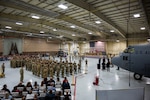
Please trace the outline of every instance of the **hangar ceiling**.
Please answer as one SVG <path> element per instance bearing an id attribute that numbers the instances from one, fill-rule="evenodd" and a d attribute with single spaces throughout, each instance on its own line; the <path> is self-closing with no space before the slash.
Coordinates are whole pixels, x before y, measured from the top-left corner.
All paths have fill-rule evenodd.
<path id="1" fill-rule="evenodd" d="M 148 38 L 150 34 L 150 0 L 0 0 L 0 34 L 4 36 L 12 36 L 27 37 L 48 38 L 56 40 L 63 40 L 70 41 L 68 40 L 87 41 L 100 40 L 123 39 L 129 39 Z M 61 4 L 67 7 L 63 9 L 57 6 Z M 135 17 L 133 16 L 139 14 L 140 16 Z M 34 16 L 39 18 L 31 18 Z"/>

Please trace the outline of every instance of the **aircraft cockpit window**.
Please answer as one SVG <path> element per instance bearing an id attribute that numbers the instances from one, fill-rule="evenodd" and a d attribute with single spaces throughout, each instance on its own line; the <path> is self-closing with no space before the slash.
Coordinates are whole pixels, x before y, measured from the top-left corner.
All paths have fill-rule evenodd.
<path id="1" fill-rule="evenodd" d="M 133 53 L 134 52 L 134 48 L 130 47 L 126 49 L 125 48 L 124 53 Z"/>

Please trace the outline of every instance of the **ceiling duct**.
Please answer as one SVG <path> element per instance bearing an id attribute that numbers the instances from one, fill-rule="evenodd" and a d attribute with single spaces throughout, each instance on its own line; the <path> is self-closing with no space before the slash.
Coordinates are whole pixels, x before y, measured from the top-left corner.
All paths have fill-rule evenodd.
<path id="1" fill-rule="evenodd" d="M 54 35 L 46 34 L 38 34 L 29 32 L 25 32 L 13 30 L 5 29 L 0 29 L 0 31 L 5 32 L 12 32 L 21 34 L 25 34 L 27 36 L 31 36 L 44 37 L 56 37 Z"/>
<path id="2" fill-rule="evenodd" d="M 43 10 L 43 9 L 36 6 L 34 6 L 25 2 L 18 0 L 7 0 L 7 3 L 6 0 L 0 0 L 0 4 L 4 6 L 7 6 L 13 8 L 18 9 L 29 12 L 41 15 L 51 17 L 55 17 L 59 15 L 58 13 L 48 10 Z"/>

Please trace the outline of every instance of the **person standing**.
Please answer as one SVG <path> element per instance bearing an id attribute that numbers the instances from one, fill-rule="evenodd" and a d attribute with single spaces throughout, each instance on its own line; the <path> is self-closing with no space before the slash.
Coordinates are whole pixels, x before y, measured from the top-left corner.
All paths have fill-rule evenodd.
<path id="1" fill-rule="evenodd" d="M 87 58 L 85 61 L 85 64 L 87 67 L 88 63 Z"/>
<path id="2" fill-rule="evenodd" d="M 101 64 L 101 58 L 99 58 L 99 64 Z"/>
<path id="3" fill-rule="evenodd" d="M 108 58 L 107 63 L 106 68 L 107 66 L 107 71 L 110 71 L 110 62 Z"/>
<path id="4" fill-rule="evenodd" d="M 81 73 L 81 66 L 79 62 L 78 65 L 78 73 Z"/>
<path id="5" fill-rule="evenodd" d="M 24 71 L 23 67 L 21 67 L 20 72 L 20 82 L 23 82 L 24 76 Z"/>
<path id="6" fill-rule="evenodd" d="M 102 66 L 102 70 L 105 70 L 105 58 L 103 58 Z"/>
<path id="7" fill-rule="evenodd" d="M 2 66 L 2 74 L 4 74 L 5 70 L 5 63 L 3 63 Z"/>
<path id="8" fill-rule="evenodd" d="M 88 69 L 87 71 L 88 64 L 88 60 L 86 58 L 85 63 L 85 73 L 87 73 Z"/>

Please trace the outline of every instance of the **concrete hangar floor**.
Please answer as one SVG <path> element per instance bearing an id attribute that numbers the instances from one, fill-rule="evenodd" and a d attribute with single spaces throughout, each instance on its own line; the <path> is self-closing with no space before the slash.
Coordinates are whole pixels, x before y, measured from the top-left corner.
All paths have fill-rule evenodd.
<path id="1" fill-rule="evenodd" d="M 84 60 L 82 60 L 82 73 L 74 75 L 76 76 L 76 82 L 75 86 L 71 86 L 71 90 L 72 100 L 96 100 L 95 91 L 98 90 L 106 90 L 123 89 L 140 87 L 144 87 L 145 89 L 145 100 L 150 100 L 150 79 L 148 78 L 143 77 L 143 79 L 139 81 L 134 79 L 133 77 L 133 73 L 130 73 L 130 81 L 129 80 L 129 72 L 125 70 L 121 69 L 119 70 L 115 70 L 118 68 L 115 66 L 111 68 L 110 67 L 110 72 L 107 72 L 107 70 L 101 71 L 103 70 L 100 70 L 99 81 L 99 85 L 97 86 L 93 85 L 94 78 L 97 74 L 97 68 L 98 58 L 84 58 Z M 5 78 L 0 78 L 0 87 L 1 89 L 4 84 L 8 84 L 7 85 L 10 90 L 12 90 L 14 86 L 18 84 L 20 79 L 20 75 L 19 72 L 20 68 L 10 68 L 10 61 L 0 61 L 0 65 L 2 65 L 3 62 L 5 63 Z M 31 72 L 24 70 L 24 85 L 25 83 L 25 86 L 28 81 L 32 81 L 30 82 L 34 83 L 34 81 L 37 81 L 39 85 L 43 79 L 33 75 L 32 74 Z M 85 74 L 85 59 L 89 60 L 88 61 L 87 74 Z M 70 84 L 74 83 L 72 76 L 68 76 L 70 77 L 67 77 L 70 83 Z M 73 60 L 78 63 L 79 60 L 77 59 Z M 64 78 L 61 78 L 61 82 L 63 79 Z M 59 58 L 55 58 L 58 59 L 59 61 Z M 129 82 L 130 83 L 130 87 L 129 84 Z"/>

